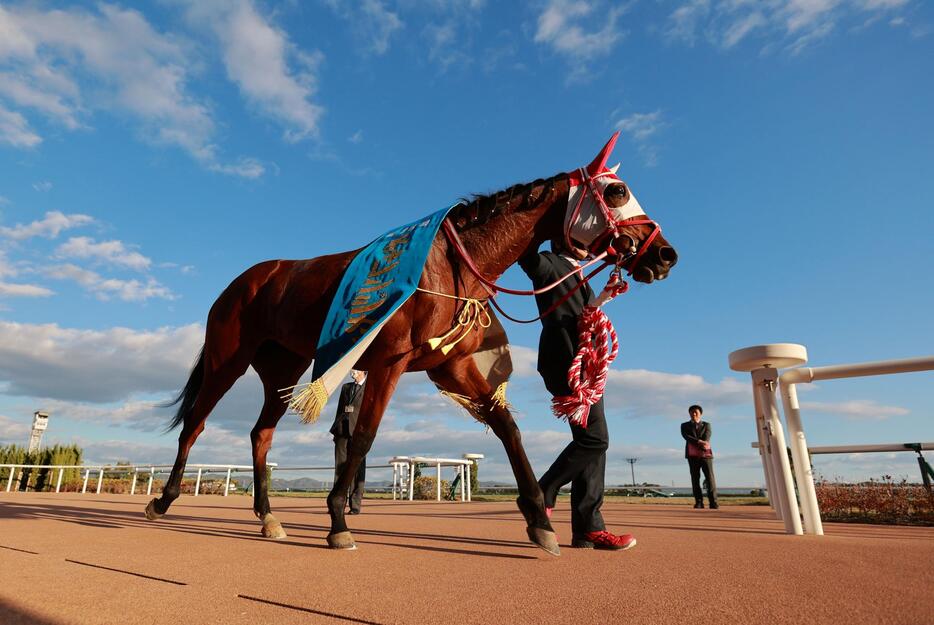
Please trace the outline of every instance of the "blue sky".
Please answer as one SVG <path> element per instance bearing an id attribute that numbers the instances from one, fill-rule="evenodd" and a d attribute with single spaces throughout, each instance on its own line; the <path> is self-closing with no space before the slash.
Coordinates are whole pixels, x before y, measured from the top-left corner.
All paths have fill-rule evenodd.
<path id="1" fill-rule="evenodd" d="M 607 393 L 611 435 L 608 482 L 629 481 L 628 457 L 639 457 L 636 479 L 682 485 L 689 482 L 678 427 L 691 403 L 703 404 L 713 427 L 720 485 L 760 485 L 748 376 L 729 371 L 726 357 L 733 349 L 768 342 L 805 343 L 814 366 L 925 355 L 932 351 L 934 162 L 934 10 L 921 0 L 732 0 L 492 3 L 481 0 L 387 0 L 262 3 L 165 1 L 152 4 L 0 2 L 0 443 L 25 443 L 34 409 L 53 414 L 46 442 L 79 442 L 94 461 L 170 462 L 175 456 L 175 435 L 160 434 L 170 412 L 152 407 L 182 386 L 201 344 L 206 313 L 221 290 L 246 267 L 269 258 L 303 258 L 360 247 L 379 234 L 474 193 L 484 193 L 585 165 L 615 130 L 623 132 L 613 162 L 680 253 L 680 263 L 664 283 L 637 286 L 607 308 L 623 341 Z M 800 390 L 810 445 L 932 441 L 930 373 L 824 383 Z M 487 453 L 483 479 L 510 477 L 499 441 L 437 395 L 421 373 L 406 376 L 383 421 L 371 462 L 396 454 Z M 570 436 L 552 416 L 534 366 L 537 328 L 507 324 L 517 368 L 510 393 L 535 470 L 542 473 Z M 250 462 L 248 434 L 261 406 L 258 382 L 250 371 L 220 404 L 191 455 L 191 462 Z M 292 415 L 280 424 L 271 458 L 285 464 L 326 464 L 333 458 L 326 425 L 301 426 Z M 918 477 L 911 454 L 820 457 L 815 466 L 824 476 L 861 479 L 883 475 Z M 514 297 L 505 302 L 514 315 L 532 316 L 533 303 Z M 526 286 L 524 275 L 510 269 L 503 282 Z"/>

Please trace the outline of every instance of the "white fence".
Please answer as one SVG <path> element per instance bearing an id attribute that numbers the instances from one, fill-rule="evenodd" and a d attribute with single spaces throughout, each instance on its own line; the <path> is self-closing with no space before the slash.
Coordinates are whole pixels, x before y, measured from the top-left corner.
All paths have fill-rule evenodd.
<path id="1" fill-rule="evenodd" d="M 823 380 L 934 370 L 934 356 L 899 360 L 870 362 L 811 368 L 797 366 L 807 363 L 807 352 L 805 346 L 794 344 L 769 344 L 733 351 L 728 358 L 732 370 L 751 372 L 759 450 L 771 502 L 788 533 L 822 535 L 823 531 L 810 460 L 810 453 L 838 453 L 876 451 L 916 451 L 906 445 L 842 446 L 808 449 L 804 432 L 796 390 L 797 384 Z M 786 450 L 786 444 L 775 395 L 780 386 L 798 490 L 797 497 Z M 920 443 L 920 449 L 934 449 L 934 443 Z M 778 369 L 796 367 L 787 369 L 779 376 Z"/>
<path id="2" fill-rule="evenodd" d="M 394 456 L 387 465 L 369 465 L 367 469 L 392 469 L 392 499 L 414 499 L 414 469 L 416 465 L 430 465 L 436 468 L 436 500 L 442 501 L 441 480 L 442 467 L 452 466 L 455 470 L 455 479 L 459 480 L 460 501 L 471 501 L 470 473 L 472 464 L 483 458 L 483 454 L 464 454 L 462 459 L 437 458 L 418 456 Z M 9 471 L 4 491 L 10 493 L 18 473 L 21 480 L 24 471 L 44 470 L 58 471 L 54 492 L 60 492 L 63 476 L 66 470 L 78 469 L 84 472 L 81 493 L 86 493 L 92 472 L 97 478 L 95 493 L 100 495 L 105 475 L 132 475 L 130 495 L 136 494 L 139 474 L 148 476 L 145 495 L 152 495 L 153 480 L 156 475 L 170 473 L 173 465 L 140 464 L 118 465 L 56 465 L 0 464 L 0 474 Z M 188 464 L 185 469 L 184 474 L 197 474 L 193 496 L 199 496 L 203 477 L 206 474 L 226 474 L 223 496 L 229 495 L 232 475 L 238 472 L 253 472 L 253 465 L 199 464 Z M 284 472 L 303 473 L 324 472 L 331 478 L 334 472 L 334 466 L 302 467 L 280 466 L 276 463 L 267 463 L 267 468 L 280 474 Z"/>
<path id="3" fill-rule="evenodd" d="M 66 469 L 78 469 L 84 471 L 83 483 L 81 493 L 86 493 L 89 480 L 92 472 L 97 474 L 96 494 L 100 494 L 105 474 L 132 475 L 131 494 L 136 494 L 137 480 L 139 473 L 148 474 L 146 494 L 151 495 L 154 476 L 161 473 L 169 474 L 173 465 L 42 465 L 20 464 L 0 464 L 0 472 L 9 469 L 5 492 L 10 492 L 18 469 L 21 477 L 23 471 L 45 469 L 58 470 L 55 492 L 60 492 L 63 475 Z M 197 464 L 187 465 L 184 473 L 197 473 L 194 495 L 198 497 L 204 472 L 215 473 L 226 471 L 225 496 L 229 493 L 232 473 L 238 472 L 253 471 L 253 467 L 248 465 Z M 276 468 L 276 463 L 268 463 L 267 468 Z"/>

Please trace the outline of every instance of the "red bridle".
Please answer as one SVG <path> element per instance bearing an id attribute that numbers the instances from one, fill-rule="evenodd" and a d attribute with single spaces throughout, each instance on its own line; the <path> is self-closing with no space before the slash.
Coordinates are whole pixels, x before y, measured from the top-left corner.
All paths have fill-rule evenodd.
<path id="1" fill-rule="evenodd" d="M 615 174 L 609 170 L 593 175 L 585 168 L 581 168 L 578 172 L 582 181 L 586 186 L 583 193 L 581 193 L 570 217 L 566 222 L 564 235 L 566 244 L 569 249 L 577 249 L 571 238 L 571 228 L 580 215 L 580 212 L 588 192 L 592 195 L 603 215 L 607 225 L 606 231 L 591 243 L 589 252 L 598 247 L 608 238 L 614 240 L 620 237 L 620 228 L 624 226 L 643 225 L 653 225 L 653 230 L 638 246 L 632 237 L 625 235 L 631 242 L 630 250 L 635 250 L 634 255 L 631 259 L 624 257 L 610 245 L 604 255 L 615 255 L 621 259 L 616 266 L 623 266 L 628 263 L 627 275 L 631 276 L 640 259 L 661 232 L 661 227 L 653 220 L 646 217 L 642 219 L 635 217 L 617 221 L 611 209 L 606 203 L 603 192 L 595 182 L 596 179 L 605 176 L 611 176 L 615 178 Z"/>
<path id="2" fill-rule="evenodd" d="M 608 225 L 607 232 L 596 239 L 590 247 L 595 248 L 609 237 L 614 240 L 622 236 L 627 236 L 632 244 L 627 255 L 620 253 L 610 245 L 588 262 L 552 283 L 539 289 L 525 290 L 512 289 L 500 286 L 482 274 L 467 251 L 450 220 L 446 218 L 442 223 L 442 227 L 451 244 L 471 272 L 490 295 L 490 303 L 505 317 L 517 323 L 530 323 L 541 319 L 562 304 L 595 275 L 611 265 L 615 265 L 614 273 L 618 275 L 621 269 L 628 265 L 627 274 L 631 276 L 640 259 L 661 232 L 661 228 L 655 221 L 648 218 L 641 219 L 637 217 L 627 219 L 617 222 L 605 201 L 602 193 L 594 182 L 594 178 L 609 172 L 592 176 L 584 169 L 580 169 L 581 173 L 587 184 L 587 188 L 578 201 L 571 219 L 567 223 L 572 224 L 579 214 L 581 206 L 587 191 L 592 193 L 603 213 Z M 580 273 L 582 278 L 577 286 L 571 290 L 547 311 L 530 320 L 521 320 L 513 318 L 503 311 L 494 298 L 499 293 L 528 296 L 540 294 L 551 290 L 575 273 Z M 653 225 L 653 231 L 638 245 L 630 235 L 620 235 L 620 227 L 632 225 Z M 583 271 L 603 260 L 599 268 L 584 276 Z M 610 255 L 618 257 L 614 263 L 604 261 Z M 620 293 L 625 292 L 627 286 L 624 281 L 622 287 L 617 287 Z M 565 239 L 569 241 L 570 225 L 565 230 Z"/>

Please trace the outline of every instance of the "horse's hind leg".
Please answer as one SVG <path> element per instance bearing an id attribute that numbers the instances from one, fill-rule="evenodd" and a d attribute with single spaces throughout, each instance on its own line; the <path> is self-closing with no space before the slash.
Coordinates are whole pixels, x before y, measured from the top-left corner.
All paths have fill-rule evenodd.
<path id="1" fill-rule="evenodd" d="M 239 377 L 243 375 L 250 364 L 247 360 L 232 358 L 218 368 L 212 370 L 210 354 L 206 346 L 203 364 L 203 381 L 192 410 L 184 419 L 183 428 L 179 436 L 178 453 L 170 475 L 164 486 L 160 497 L 152 499 L 145 509 L 146 517 L 150 520 L 158 519 L 166 513 L 174 500 L 178 498 L 184 471 L 190 450 L 203 430 L 206 419 L 217 403 Z"/>
<path id="2" fill-rule="evenodd" d="M 544 509 L 544 498 L 522 444 L 520 432 L 509 410 L 493 400 L 490 386 L 477 368 L 472 357 L 449 361 L 439 367 L 428 371 L 428 376 L 446 391 L 467 397 L 474 403 L 469 410 L 484 420 L 503 443 L 518 485 L 519 497 L 516 502 L 527 523 L 527 533 L 531 541 L 552 555 L 560 555 L 560 550 L 556 536 Z"/>
<path id="3" fill-rule="evenodd" d="M 272 515 L 268 498 L 268 475 L 266 461 L 277 424 L 287 409 L 287 402 L 280 397 L 280 389 L 293 386 L 309 365 L 310 361 L 274 343 L 267 342 L 260 347 L 252 363 L 264 385 L 264 404 L 259 418 L 251 433 L 254 469 L 254 513 L 263 522 L 262 535 L 268 538 L 281 539 L 286 537 L 286 533 L 277 519 Z"/>

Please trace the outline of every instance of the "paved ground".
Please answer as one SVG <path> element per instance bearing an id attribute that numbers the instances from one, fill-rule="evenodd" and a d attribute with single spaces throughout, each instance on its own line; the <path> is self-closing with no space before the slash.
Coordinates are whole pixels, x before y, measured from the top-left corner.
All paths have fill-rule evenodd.
<path id="1" fill-rule="evenodd" d="M 526 542 L 523 522 L 513 504 L 366 501 L 363 515 L 349 518 L 360 548 L 354 552 L 334 552 L 325 547 L 328 519 L 322 499 L 274 498 L 271 504 L 290 536 L 279 543 L 261 539 L 246 497 L 182 496 L 163 520 L 149 523 L 143 517 L 145 496 L 2 493 L 0 497 L 0 624 L 145 624 L 370 623 L 382 625 L 443 623 L 533 625 L 589 623 L 883 624 L 934 624 L 934 528 L 827 524 L 825 537 L 789 537 L 765 507 L 723 506 L 719 511 L 695 510 L 685 506 L 608 503 L 603 507 L 610 529 L 633 531 L 640 542 L 632 551 L 617 553 L 571 549 L 568 504 L 560 504 L 554 518 L 564 552 L 556 559 Z"/>

